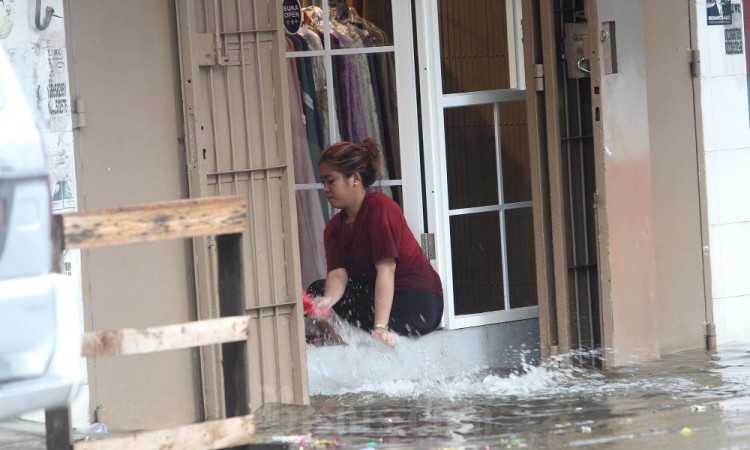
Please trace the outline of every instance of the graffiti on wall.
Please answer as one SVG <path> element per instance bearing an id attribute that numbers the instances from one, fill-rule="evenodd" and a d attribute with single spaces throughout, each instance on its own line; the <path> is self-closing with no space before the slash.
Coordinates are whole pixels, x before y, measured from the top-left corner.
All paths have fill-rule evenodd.
<path id="1" fill-rule="evenodd" d="M 732 4 L 731 7 L 730 21 L 724 28 L 725 53 L 728 55 L 741 55 L 744 53 L 743 46 L 743 26 L 742 5 L 740 4 Z"/>

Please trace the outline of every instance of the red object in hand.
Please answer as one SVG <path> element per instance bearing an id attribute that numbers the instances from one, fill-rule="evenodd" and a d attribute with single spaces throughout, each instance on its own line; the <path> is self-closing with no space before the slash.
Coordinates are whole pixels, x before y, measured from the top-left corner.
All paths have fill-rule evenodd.
<path id="1" fill-rule="evenodd" d="M 303 306 L 304 314 L 308 316 L 315 317 L 330 317 L 330 310 L 326 309 L 319 309 L 314 306 L 311 299 L 305 291 L 302 291 Z"/>

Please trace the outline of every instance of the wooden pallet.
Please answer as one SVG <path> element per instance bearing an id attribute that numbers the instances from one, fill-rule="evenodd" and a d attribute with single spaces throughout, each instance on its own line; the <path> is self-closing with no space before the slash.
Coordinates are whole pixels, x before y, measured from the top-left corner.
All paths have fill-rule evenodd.
<path id="1" fill-rule="evenodd" d="M 222 344 L 222 362 L 227 418 L 188 425 L 176 428 L 79 442 L 72 442 L 70 411 L 68 407 L 46 411 L 47 448 L 57 450 L 162 449 L 273 448 L 285 448 L 267 444 L 255 446 L 250 445 L 255 439 L 255 422 L 249 406 L 247 343 L 249 336 L 249 319 L 244 314 L 245 293 L 242 252 L 243 234 L 247 226 L 247 206 L 245 197 L 212 197 L 150 204 L 139 206 L 77 212 L 55 216 L 56 246 L 61 255 L 63 249 L 82 249 L 172 239 L 183 239 L 211 235 L 216 237 L 220 318 L 156 327 L 89 332 L 84 335 L 82 353 L 85 358 L 141 354 L 218 344 Z"/>

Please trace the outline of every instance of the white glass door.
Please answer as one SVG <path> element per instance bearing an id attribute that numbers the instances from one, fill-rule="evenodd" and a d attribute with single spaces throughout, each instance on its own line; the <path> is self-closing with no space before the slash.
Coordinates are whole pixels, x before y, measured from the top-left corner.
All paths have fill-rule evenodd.
<path id="1" fill-rule="evenodd" d="M 418 25 L 419 69 L 422 98 L 428 219 L 430 228 L 436 235 L 438 265 L 446 292 L 446 324 L 449 329 L 537 317 L 537 305 L 530 174 L 520 29 L 520 2 L 515 0 L 482 2 L 451 0 L 416 0 L 416 12 Z"/>

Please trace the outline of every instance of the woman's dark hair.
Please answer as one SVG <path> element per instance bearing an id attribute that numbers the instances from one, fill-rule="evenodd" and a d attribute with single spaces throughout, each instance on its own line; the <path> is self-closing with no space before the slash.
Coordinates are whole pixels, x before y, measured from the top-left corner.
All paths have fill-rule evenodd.
<path id="1" fill-rule="evenodd" d="M 356 173 L 360 174 L 364 187 L 367 188 L 373 184 L 377 177 L 380 167 L 380 163 L 379 150 L 377 144 L 371 138 L 367 138 L 360 144 L 344 141 L 333 144 L 328 147 L 321 153 L 318 165 L 325 162 L 334 166 L 336 170 L 342 173 L 348 178 Z"/>

